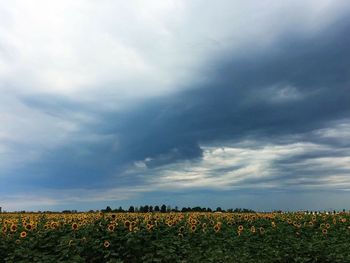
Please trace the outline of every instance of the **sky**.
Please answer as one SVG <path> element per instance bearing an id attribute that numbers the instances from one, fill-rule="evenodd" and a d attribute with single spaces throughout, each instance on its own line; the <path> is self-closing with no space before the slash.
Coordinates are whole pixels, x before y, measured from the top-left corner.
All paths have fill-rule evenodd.
<path id="1" fill-rule="evenodd" d="M 350 209 L 350 65 L 350 2 L 339 0 L 234 1 L 162 0 L 100 1 L 84 0 L 5 0 L 0 2 L 0 206 L 5 210 L 58 210 L 71 209 L 84 210 L 145 205 L 197 206 L 231 208 L 248 208 L 260 211 L 283 210 L 331 210 Z"/>

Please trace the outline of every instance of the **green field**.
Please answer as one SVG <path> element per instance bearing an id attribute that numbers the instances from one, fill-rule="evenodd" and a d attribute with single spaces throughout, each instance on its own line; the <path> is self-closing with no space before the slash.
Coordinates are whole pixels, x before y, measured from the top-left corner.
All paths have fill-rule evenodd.
<path id="1" fill-rule="evenodd" d="M 269 262 L 350 262 L 350 215 L 346 213 L 329 214 L 279 213 L 193 213 L 101 213 L 49 214 L 27 213 L 23 214 L 9 213 L 0 214 L 1 237 L 0 242 L 0 262 L 140 262 Z"/>

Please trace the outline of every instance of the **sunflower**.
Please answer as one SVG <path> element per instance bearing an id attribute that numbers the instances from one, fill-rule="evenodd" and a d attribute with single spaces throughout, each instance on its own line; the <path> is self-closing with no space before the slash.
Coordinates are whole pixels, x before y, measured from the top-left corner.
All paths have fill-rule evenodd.
<path id="1" fill-rule="evenodd" d="M 25 238 L 27 235 L 28 234 L 24 231 L 23 230 L 20 234 L 21 239 L 22 238 Z"/>
<path id="2" fill-rule="evenodd" d="M 50 225 L 52 229 L 57 229 L 58 227 L 58 226 L 57 222 L 51 222 L 51 224 Z"/>
<path id="3" fill-rule="evenodd" d="M 328 222 L 326 225 L 327 230 L 328 229 L 330 228 L 330 224 Z"/>
<path id="4" fill-rule="evenodd" d="M 147 224 L 147 228 L 150 232 L 154 227 L 154 225 L 152 224 Z"/>
<path id="5" fill-rule="evenodd" d="M 186 227 L 182 226 L 179 228 L 179 232 L 184 232 L 185 228 Z"/>
<path id="6" fill-rule="evenodd" d="M 256 231 L 255 227 L 253 226 L 251 226 L 250 231 L 253 233 L 257 232 Z"/>
<path id="7" fill-rule="evenodd" d="M 108 231 L 113 232 L 115 229 L 115 225 L 111 224 L 109 224 L 108 227 Z"/>
<path id="8" fill-rule="evenodd" d="M 272 227 L 274 227 L 275 229 L 276 225 L 276 224 L 273 220 L 271 223 Z"/>
<path id="9" fill-rule="evenodd" d="M 265 229 L 262 227 L 259 228 L 260 234 L 264 234 L 265 233 Z"/>
<path id="10" fill-rule="evenodd" d="M 73 223 L 72 226 L 72 227 L 73 230 L 77 230 L 78 226 L 78 224 L 77 223 Z"/>
<path id="11" fill-rule="evenodd" d="M 322 228 L 322 232 L 325 236 L 328 232 L 328 231 L 325 227 L 323 230 Z"/>
<path id="12" fill-rule="evenodd" d="M 104 241 L 104 244 L 103 244 L 105 248 L 108 248 L 110 246 L 110 242 L 108 241 Z"/>
<path id="13" fill-rule="evenodd" d="M 216 224 L 214 227 L 214 230 L 217 234 L 219 232 L 221 228 L 220 225 Z"/>
<path id="14" fill-rule="evenodd" d="M 182 233 L 178 233 L 178 237 L 182 239 L 183 238 L 183 234 Z"/>
<path id="15" fill-rule="evenodd" d="M 127 228 L 129 228 L 130 224 L 130 222 L 131 221 L 127 220 L 124 222 L 124 226 Z"/>
<path id="16" fill-rule="evenodd" d="M 243 225 L 239 225 L 238 228 L 239 231 L 243 231 L 244 228 Z"/>
<path id="17" fill-rule="evenodd" d="M 10 228 L 11 230 L 11 232 L 16 232 L 17 230 L 17 225 L 13 224 L 12 224 Z"/>
<path id="18" fill-rule="evenodd" d="M 191 225 L 191 229 L 190 227 L 191 231 L 191 232 L 195 232 L 196 230 L 196 225 Z"/>
<path id="19" fill-rule="evenodd" d="M 26 230 L 32 230 L 32 228 L 33 228 L 31 224 L 28 224 L 25 226 Z"/>

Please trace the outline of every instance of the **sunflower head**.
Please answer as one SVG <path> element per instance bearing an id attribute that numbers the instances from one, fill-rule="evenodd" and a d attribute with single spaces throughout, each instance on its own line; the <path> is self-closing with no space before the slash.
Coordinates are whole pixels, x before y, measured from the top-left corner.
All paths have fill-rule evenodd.
<path id="1" fill-rule="evenodd" d="M 124 226 L 127 228 L 129 228 L 130 224 L 130 222 L 131 221 L 127 220 L 124 222 Z"/>
<path id="2" fill-rule="evenodd" d="M 73 223 L 72 226 L 72 227 L 73 230 L 77 230 L 78 226 L 78 224 L 77 223 Z"/>
<path id="3" fill-rule="evenodd" d="M 259 230 L 260 234 L 264 234 L 265 233 L 265 229 L 262 227 L 260 227 Z"/>
<path id="4" fill-rule="evenodd" d="M 25 238 L 27 235 L 28 234 L 24 231 L 23 230 L 20 234 L 21 239 L 22 238 Z"/>
<path id="5" fill-rule="evenodd" d="M 106 240 L 105 242 L 104 240 L 104 244 L 103 244 L 105 248 L 108 248 L 110 246 L 110 242 Z"/>
<path id="6" fill-rule="evenodd" d="M 109 225 L 108 226 L 108 231 L 113 232 L 115 229 L 115 225 L 111 224 Z"/>
<path id="7" fill-rule="evenodd" d="M 196 225 L 191 225 L 190 230 L 191 228 L 191 232 L 195 232 L 196 230 Z"/>
<path id="8" fill-rule="evenodd" d="M 214 231 L 217 233 L 220 231 L 221 227 L 220 225 L 216 224 L 214 227 Z"/>
<path id="9" fill-rule="evenodd" d="M 16 224 L 12 224 L 10 230 L 11 228 L 12 233 L 13 232 L 17 231 L 17 225 Z"/>

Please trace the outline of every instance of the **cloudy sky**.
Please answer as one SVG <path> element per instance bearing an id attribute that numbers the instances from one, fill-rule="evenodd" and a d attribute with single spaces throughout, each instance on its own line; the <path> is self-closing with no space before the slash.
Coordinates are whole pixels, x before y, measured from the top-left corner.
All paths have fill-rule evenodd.
<path id="1" fill-rule="evenodd" d="M 350 102 L 350 2 L 339 0 L 244 1 L 152 0 L 148 1 L 76 0 L 3 0 L 0 5 L 0 204 L 5 210 L 94 209 L 123 206 L 165 203 L 174 206 L 244 207 L 258 210 L 335 209 L 350 209 Z"/>

